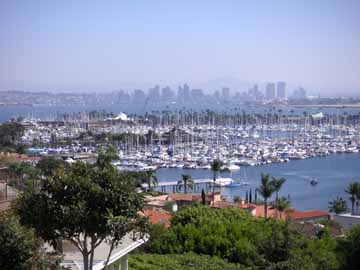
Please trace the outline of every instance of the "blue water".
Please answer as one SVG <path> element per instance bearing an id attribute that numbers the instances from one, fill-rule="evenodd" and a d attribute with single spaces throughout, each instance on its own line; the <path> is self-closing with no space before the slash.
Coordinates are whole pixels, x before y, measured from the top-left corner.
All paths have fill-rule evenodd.
<path id="1" fill-rule="evenodd" d="M 40 118 L 44 120 L 49 120 L 55 118 L 58 113 L 65 113 L 85 111 L 102 110 L 109 112 L 118 113 L 123 112 L 127 114 L 143 114 L 146 112 L 151 113 L 155 111 L 170 110 L 182 110 L 205 111 L 209 109 L 216 111 L 225 111 L 229 113 L 232 113 L 245 111 L 247 113 L 267 113 L 271 109 L 267 107 L 260 107 L 255 105 L 233 104 L 162 104 L 154 104 L 150 103 L 148 104 L 115 104 L 93 105 L 59 105 L 55 106 L 45 105 L 34 105 L 33 107 L 27 106 L 16 106 L 0 107 L 0 123 L 8 120 L 14 117 Z M 341 109 L 325 108 L 321 109 L 313 108 L 293 108 L 289 107 L 285 108 L 281 107 L 282 114 L 290 114 L 293 109 L 292 113 L 301 115 L 305 111 L 309 113 L 321 111 L 325 113 L 333 114 L 337 113 L 341 114 L 345 112 L 350 113 L 359 113 L 360 109 Z"/>
<path id="2" fill-rule="evenodd" d="M 317 209 L 328 210 L 328 202 L 338 196 L 348 199 L 348 195 L 344 191 L 349 183 L 355 181 L 360 181 L 360 154 L 340 154 L 331 156 L 311 158 L 313 159 L 291 161 L 287 163 L 280 163 L 254 167 L 241 167 L 240 171 L 233 173 L 222 173 L 221 177 L 231 177 L 236 180 L 241 179 L 241 180 L 250 182 L 250 185 L 245 187 L 225 188 L 218 188 L 224 196 L 233 197 L 231 196 L 239 195 L 245 198 L 246 191 L 252 189 L 253 191 L 259 186 L 261 173 L 268 173 L 275 177 L 283 177 L 287 180 L 283 186 L 281 192 L 281 196 L 290 196 L 292 206 L 300 210 Z M 180 180 L 182 174 L 190 174 L 195 179 L 212 178 L 212 172 L 208 170 L 180 169 L 158 169 L 157 174 L 159 181 L 171 181 Z M 311 186 L 308 180 L 314 177 L 319 181 L 318 186 Z M 247 179 L 244 179 L 246 174 Z"/>

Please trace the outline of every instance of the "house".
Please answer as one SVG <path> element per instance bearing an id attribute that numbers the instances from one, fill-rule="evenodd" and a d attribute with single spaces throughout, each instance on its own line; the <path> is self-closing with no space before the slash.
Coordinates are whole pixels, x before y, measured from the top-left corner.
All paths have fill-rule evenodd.
<path id="1" fill-rule="evenodd" d="M 108 264 L 107 269 L 112 270 L 128 270 L 128 254 L 135 249 L 140 246 L 148 240 L 147 238 L 139 239 L 134 239 L 131 234 L 127 234 L 121 241 L 117 246 L 115 246 L 111 254 Z M 83 258 L 82 254 L 76 246 L 68 241 L 62 241 L 61 245 L 61 249 L 63 256 L 62 260 L 61 265 L 67 269 L 72 270 L 84 270 Z M 95 249 L 93 265 L 93 270 L 103 270 L 110 250 L 110 244 L 104 241 Z M 53 251 L 52 247 L 48 246 L 44 246 L 48 252 Z"/>
<path id="2" fill-rule="evenodd" d="M 332 217 L 332 219 L 340 224 L 345 230 L 349 230 L 353 228 L 355 226 L 360 224 L 360 215 L 352 215 L 348 213 L 346 214 L 334 214 Z"/>
<path id="3" fill-rule="evenodd" d="M 143 211 L 144 215 L 149 218 L 151 224 L 162 224 L 167 228 L 169 228 L 171 224 L 171 220 L 172 216 L 170 212 L 163 210 L 152 210 L 148 209 Z"/>
<path id="4" fill-rule="evenodd" d="M 297 222 L 312 222 L 314 223 L 323 220 L 330 220 L 330 215 L 328 212 L 319 210 L 315 210 L 299 211 L 294 209 L 293 211 L 288 211 L 286 215 L 287 215 L 287 218 Z"/>
<path id="5" fill-rule="evenodd" d="M 256 212 L 257 206 L 253 204 L 245 203 L 235 203 L 223 201 L 217 201 L 212 204 L 213 209 L 214 208 L 220 208 L 220 209 L 233 207 L 242 209 L 248 212 L 253 216 L 256 216 Z"/>

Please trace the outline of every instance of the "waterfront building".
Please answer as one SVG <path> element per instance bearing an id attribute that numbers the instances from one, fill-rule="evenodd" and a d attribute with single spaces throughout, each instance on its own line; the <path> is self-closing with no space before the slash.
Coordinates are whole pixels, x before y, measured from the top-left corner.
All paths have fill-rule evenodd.
<path id="1" fill-rule="evenodd" d="M 277 83 L 277 98 L 280 100 L 285 100 L 287 98 L 286 93 L 286 82 L 280 81 L 278 82 Z"/>
<path id="2" fill-rule="evenodd" d="M 300 87 L 299 88 L 294 90 L 292 97 L 292 99 L 305 99 L 307 98 L 306 91 L 304 88 Z"/>
<path id="3" fill-rule="evenodd" d="M 192 89 L 191 92 L 191 98 L 193 102 L 199 102 L 203 101 L 204 97 L 204 94 L 202 89 Z"/>
<path id="4" fill-rule="evenodd" d="M 140 89 L 135 89 L 133 95 L 133 103 L 144 103 L 146 99 L 146 97 L 144 91 Z"/>
<path id="5" fill-rule="evenodd" d="M 148 97 L 149 101 L 154 102 L 158 102 L 160 99 L 160 89 L 158 85 L 157 85 L 154 87 L 149 89 L 148 92 Z"/>
<path id="6" fill-rule="evenodd" d="M 128 234 L 122 238 L 120 243 L 113 248 L 108 264 L 106 269 L 127 270 L 128 268 L 128 259 L 129 253 L 148 241 L 147 237 L 140 239 L 134 239 L 133 234 Z M 72 270 L 84 270 L 83 260 L 83 256 L 81 252 L 71 242 L 63 240 L 60 245 L 61 252 L 63 256 L 62 262 L 59 264 L 64 268 Z M 103 241 L 99 246 L 95 248 L 93 270 L 100 270 L 104 269 L 111 246 L 107 241 Z M 46 244 L 44 247 L 48 252 L 54 251 L 53 248 Z"/>
<path id="7" fill-rule="evenodd" d="M 125 104 L 130 102 L 130 95 L 126 92 L 124 90 L 120 90 L 118 94 L 118 101 L 119 103 L 123 103 Z"/>
<path id="8" fill-rule="evenodd" d="M 169 102 L 174 100 L 174 96 L 175 96 L 173 91 L 172 90 L 169 86 L 167 86 L 161 89 L 161 100 L 165 102 Z"/>
<path id="9" fill-rule="evenodd" d="M 268 100 L 274 100 L 276 96 L 275 93 L 276 95 L 275 84 L 273 83 L 269 83 L 266 85 L 265 92 L 265 98 Z"/>
<path id="10" fill-rule="evenodd" d="M 230 99 L 230 89 L 227 87 L 223 87 L 222 90 L 222 100 L 225 101 L 229 101 Z"/>
<path id="11" fill-rule="evenodd" d="M 180 103 L 190 102 L 189 101 L 191 97 L 190 94 L 190 89 L 188 85 L 186 84 L 184 84 L 183 87 L 179 86 L 178 91 L 177 98 Z"/>

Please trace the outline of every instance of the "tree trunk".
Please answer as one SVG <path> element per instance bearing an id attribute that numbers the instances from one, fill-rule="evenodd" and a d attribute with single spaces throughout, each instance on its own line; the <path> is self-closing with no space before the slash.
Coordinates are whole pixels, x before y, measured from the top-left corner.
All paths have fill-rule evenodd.
<path id="1" fill-rule="evenodd" d="M 267 214 L 268 210 L 267 203 L 267 199 L 264 199 L 264 216 L 267 220 Z"/>
<path id="2" fill-rule="evenodd" d="M 275 218 L 278 219 L 278 192 L 276 192 L 276 205 L 275 214 Z"/>
<path id="3" fill-rule="evenodd" d="M 89 267 L 89 255 L 87 251 L 83 251 L 82 254 L 83 256 L 84 270 L 91 270 Z"/>

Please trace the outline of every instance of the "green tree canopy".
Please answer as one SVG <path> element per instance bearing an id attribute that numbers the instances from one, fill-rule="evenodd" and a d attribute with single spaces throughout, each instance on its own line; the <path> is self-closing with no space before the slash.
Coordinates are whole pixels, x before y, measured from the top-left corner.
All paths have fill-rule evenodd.
<path id="1" fill-rule="evenodd" d="M 135 191 L 136 181 L 126 174 L 122 174 L 108 162 L 111 158 L 105 157 L 106 162 L 98 162 L 93 165 L 81 162 L 74 163 L 68 170 L 57 173 L 53 176 L 41 180 L 41 190 L 30 187 L 20 196 L 16 208 L 22 224 L 34 228 L 37 234 L 47 241 L 55 245 L 57 240 L 66 239 L 79 249 L 83 256 L 85 270 L 92 269 L 94 250 L 101 243 L 106 240 L 110 242 L 112 246 L 130 231 L 139 229 L 137 225 L 142 225 L 142 219 L 138 213 L 143 207 L 143 196 Z"/>
<path id="2" fill-rule="evenodd" d="M 40 161 L 36 164 L 36 168 L 39 170 L 42 175 L 47 177 L 52 176 L 54 176 L 57 170 L 62 169 L 63 169 L 67 166 L 66 162 L 61 159 L 57 159 L 53 157 L 49 157 L 45 156 L 46 157 L 42 157 Z"/>

